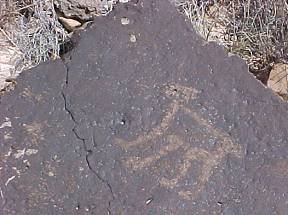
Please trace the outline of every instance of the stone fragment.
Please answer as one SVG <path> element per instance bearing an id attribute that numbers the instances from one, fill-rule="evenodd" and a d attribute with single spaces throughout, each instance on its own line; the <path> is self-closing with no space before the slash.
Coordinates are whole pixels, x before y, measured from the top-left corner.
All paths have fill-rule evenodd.
<path id="1" fill-rule="evenodd" d="M 81 23 L 78 21 L 77 20 L 63 17 L 59 17 L 59 20 L 68 31 L 72 31 L 81 26 Z"/>
<path id="2" fill-rule="evenodd" d="M 269 78 L 267 84 L 268 87 L 281 96 L 286 100 L 288 99 L 288 65 L 283 63 L 279 63 L 274 65 L 270 73 Z"/>
<path id="3" fill-rule="evenodd" d="M 122 18 L 121 19 L 121 24 L 123 25 L 127 25 L 131 22 L 130 21 L 128 18 L 124 17 Z"/>

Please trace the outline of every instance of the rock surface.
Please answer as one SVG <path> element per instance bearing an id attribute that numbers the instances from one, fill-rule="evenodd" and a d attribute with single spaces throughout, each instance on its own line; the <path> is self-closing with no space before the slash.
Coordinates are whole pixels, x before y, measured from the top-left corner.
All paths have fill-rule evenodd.
<path id="1" fill-rule="evenodd" d="M 117 1 L 113 0 L 55 0 L 55 5 L 59 12 L 61 12 L 65 17 L 70 18 L 76 18 L 80 20 L 85 21 L 92 20 L 95 15 L 105 14 L 110 11 L 112 10 L 113 4 Z"/>
<path id="2" fill-rule="evenodd" d="M 287 64 L 279 63 L 274 65 L 269 75 L 269 78 L 267 82 L 267 86 L 270 88 L 275 92 L 281 96 L 284 100 L 288 100 L 288 66 Z"/>
<path id="3" fill-rule="evenodd" d="M 59 20 L 65 28 L 66 29 L 69 31 L 72 31 L 81 26 L 81 23 L 80 22 L 76 20 L 63 17 L 59 17 Z"/>
<path id="4" fill-rule="evenodd" d="M 229 56 L 218 45 L 204 42 L 166 0 L 146 0 L 120 6 L 105 18 L 101 17 L 85 32 L 81 34 L 79 43 L 64 62 L 58 61 L 44 64 L 20 75 L 16 89 L 0 99 L 0 175 L 0 214 L 148 214 L 234 214 L 240 215 L 255 214 L 267 215 L 287 213 L 288 174 L 287 141 L 288 134 L 287 105 L 248 73 L 246 64 L 235 56 Z M 130 20 L 128 25 L 120 24 L 123 16 Z"/>

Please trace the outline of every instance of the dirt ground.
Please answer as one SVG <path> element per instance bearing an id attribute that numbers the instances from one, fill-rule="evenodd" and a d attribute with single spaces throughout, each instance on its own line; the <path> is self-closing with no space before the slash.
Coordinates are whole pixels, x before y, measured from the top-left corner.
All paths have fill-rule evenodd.
<path id="1" fill-rule="evenodd" d="M 0 214 L 93 214 L 97 215 L 118 214 L 129 215 L 139 214 L 144 215 L 165 214 L 202 215 L 209 214 L 240 215 L 255 214 L 268 215 L 275 214 L 284 215 L 288 211 L 287 196 L 288 190 L 287 105 L 270 90 L 266 88 L 250 74 L 244 61 L 237 57 L 229 55 L 214 43 L 207 43 L 195 33 L 188 21 L 176 13 L 176 9 L 165 0 L 147 0 L 121 5 L 106 17 L 98 17 L 92 25 L 78 34 L 79 40 L 74 49 L 61 60 L 45 63 L 20 75 L 15 89 L 0 97 Z"/>

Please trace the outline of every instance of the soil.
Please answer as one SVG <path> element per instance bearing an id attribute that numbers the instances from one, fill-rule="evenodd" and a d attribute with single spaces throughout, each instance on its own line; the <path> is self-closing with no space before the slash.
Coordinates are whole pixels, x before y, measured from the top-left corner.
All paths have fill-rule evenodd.
<path id="1" fill-rule="evenodd" d="M 229 55 L 220 47 L 213 43 L 206 43 L 198 36 L 185 19 L 177 14 L 176 9 L 165 0 L 146 0 L 119 6 L 106 17 L 100 17 L 88 28 L 79 34 L 78 44 L 64 59 L 43 64 L 20 75 L 15 90 L 7 93 L 0 99 L 0 175 L 0 214 L 129 214 L 193 214 L 197 215 L 212 214 L 236 215 L 258 214 L 265 215 L 287 213 L 288 174 L 287 141 L 288 133 L 287 104 L 283 102 L 270 90 L 266 88 L 249 73 L 246 64 L 238 57 Z M 130 22 L 124 25 L 120 22 L 124 18 Z"/>

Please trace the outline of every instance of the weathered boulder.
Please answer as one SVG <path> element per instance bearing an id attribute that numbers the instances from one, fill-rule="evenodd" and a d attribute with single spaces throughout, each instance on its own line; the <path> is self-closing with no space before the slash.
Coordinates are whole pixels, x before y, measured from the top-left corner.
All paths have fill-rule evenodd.
<path id="1" fill-rule="evenodd" d="M 222 48 L 212 43 L 205 43 L 166 0 L 147 0 L 120 6 L 107 16 L 98 18 L 95 23 L 81 34 L 79 43 L 64 62 L 58 61 L 42 65 L 20 75 L 16 89 L 0 99 L 0 159 L 1 214 L 180 214 L 257 214 L 266 215 L 287 213 L 288 174 L 287 141 L 288 134 L 287 105 L 266 88 L 249 73 L 246 64 L 237 57 L 228 55 Z M 121 23 L 123 16 L 130 21 L 126 26 Z"/>
<path id="2" fill-rule="evenodd" d="M 65 17 L 70 18 L 76 18 L 80 20 L 85 21 L 92 20 L 93 16 L 97 15 L 104 14 L 112 10 L 113 4 L 117 1 L 113 0 L 56 0 L 54 3 L 59 12 L 61 12 Z"/>
<path id="3" fill-rule="evenodd" d="M 279 63 L 274 65 L 269 75 L 268 81 L 267 82 L 267 86 L 270 88 L 279 95 L 285 100 L 288 100 L 288 66 L 287 64 Z"/>

